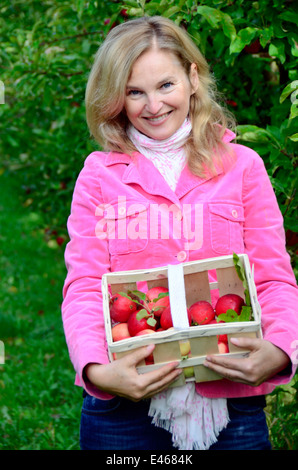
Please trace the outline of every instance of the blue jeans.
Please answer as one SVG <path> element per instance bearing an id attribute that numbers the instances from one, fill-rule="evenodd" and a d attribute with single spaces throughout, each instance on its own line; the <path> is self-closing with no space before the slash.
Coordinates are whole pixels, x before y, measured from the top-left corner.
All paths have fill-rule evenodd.
<path id="1" fill-rule="evenodd" d="M 118 397 L 108 400 L 100 400 L 90 396 L 84 392 L 84 397 L 81 416 L 80 437 L 80 445 L 82 450 L 165 450 L 178 451 L 173 447 L 170 433 L 152 424 L 148 412 L 150 402 L 146 400 L 136 403 L 126 399 Z M 228 425 L 220 434 L 217 441 L 209 450 L 270 450 L 271 446 L 268 437 L 268 431 L 263 407 L 266 405 L 265 396 L 235 399 L 228 399 L 230 421 Z"/>

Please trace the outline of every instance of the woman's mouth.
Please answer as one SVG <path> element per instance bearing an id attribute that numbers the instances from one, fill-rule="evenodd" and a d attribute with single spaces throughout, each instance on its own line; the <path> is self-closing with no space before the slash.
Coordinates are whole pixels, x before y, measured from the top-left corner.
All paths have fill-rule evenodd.
<path id="1" fill-rule="evenodd" d="M 172 111 L 170 111 L 168 112 L 163 114 L 159 116 L 153 117 L 145 117 L 146 120 L 151 123 L 158 123 L 162 121 L 168 117 Z"/>

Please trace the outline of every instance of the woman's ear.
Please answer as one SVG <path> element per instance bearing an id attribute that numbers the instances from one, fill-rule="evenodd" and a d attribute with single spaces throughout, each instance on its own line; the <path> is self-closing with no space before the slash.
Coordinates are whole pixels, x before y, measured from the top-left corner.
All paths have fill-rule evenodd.
<path id="1" fill-rule="evenodd" d="M 192 63 L 190 69 L 189 78 L 191 85 L 192 90 L 192 94 L 193 94 L 197 91 L 199 84 L 199 78 L 197 69 L 197 65 L 194 63 Z"/>

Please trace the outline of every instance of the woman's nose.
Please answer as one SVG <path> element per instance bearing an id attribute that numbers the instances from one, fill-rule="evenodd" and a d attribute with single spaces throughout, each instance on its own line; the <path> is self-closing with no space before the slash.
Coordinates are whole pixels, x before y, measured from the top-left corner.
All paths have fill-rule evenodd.
<path id="1" fill-rule="evenodd" d="M 158 114 L 162 107 L 162 103 L 160 99 L 154 94 L 152 94 L 147 96 L 146 108 L 149 113 L 150 111 L 150 114 Z"/>

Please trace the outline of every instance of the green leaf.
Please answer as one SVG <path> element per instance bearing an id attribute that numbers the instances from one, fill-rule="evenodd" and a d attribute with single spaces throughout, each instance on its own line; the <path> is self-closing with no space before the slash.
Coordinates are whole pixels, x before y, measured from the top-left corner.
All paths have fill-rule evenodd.
<path id="1" fill-rule="evenodd" d="M 134 0 L 126 0 L 123 6 L 123 8 L 127 8 L 126 9 L 130 7 L 138 8 L 139 6 L 139 5 L 138 1 Z"/>
<path id="2" fill-rule="evenodd" d="M 218 28 L 218 23 L 220 23 L 222 19 L 222 14 L 219 10 L 206 6 L 198 6 L 196 12 L 204 17 L 213 28 Z"/>
<path id="3" fill-rule="evenodd" d="M 160 299 L 165 298 L 163 297 L 168 297 L 169 295 L 169 293 L 167 292 L 163 293 L 160 293 L 157 298 L 153 299 L 153 302 L 155 302 L 159 300 Z"/>
<path id="4" fill-rule="evenodd" d="M 297 117 L 298 115 L 298 107 L 296 103 L 291 106 L 290 116 L 289 119 L 293 119 Z"/>
<path id="5" fill-rule="evenodd" d="M 281 61 L 279 62 L 284 63 L 286 59 L 285 50 L 285 46 L 284 42 L 276 40 L 269 45 L 269 49 L 268 52 L 271 57 L 276 57 Z"/>
<path id="6" fill-rule="evenodd" d="M 263 29 L 260 34 L 260 43 L 263 48 L 264 48 L 271 39 L 273 35 L 273 28 L 271 25 L 270 27 Z"/>
<path id="7" fill-rule="evenodd" d="M 233 41 L 236 37 L 237 34 L 236 29 L 233 22 L 231 17 L 227 14 L 225 13 L 223 14 L 222 15 L 221 23 L 222 25 L 224 34 L 230 39 Z"/>
<path id="8" fill-rule="evenodd" d="M 155 326 L 157 322 L 155 318 L 151 317 L 149 319 L 148 317 L 147 323 L 148 325 L 153 327 Z"/>
<path id="9" fill-rule="evenodd" d="M 128 300 L 132 300 L 132 299 L 127 293 L 123 292 L 118 292 L 118 294 L 124 297 L 130 299 Z"/>
<path id="10" fill-rule="evenodd" d="M 136 316 L 136 319 L 139 320 L 143 319 L 144 318 L 148 318 L 149 316 L 149 314 L 147 310 L 143 309 L 139 310 Z"/>
<path id="11" fill-rule="evenodd" d="M 298 142 L 298 133 L 294 134 L 293 135 L 289 137 L 289 139 L 295 142 Z"/>
<path id="12" fill-rule="evenodd" d="M 217 322 L 223 321 L 226 322 L 233 322 L 238 321 L 239 317 L 237 313 L 234 310 L 230 309 L 229 309 L 225 312 L 227 313 L 223 313 L 217 316 Z"/>
<path id="13" fill-rule="evenodd" d="M 236 271 L 241 281 L 246 281 L 244 268 L 243 267 L 239 257 L 236 253 L 233 253 L 233 260 Z"/>
<path id="14" fill-rule="evenodd" d="M 238 315 L 234 310 L 230 309 L 227 310 L 226 313 L 223 313 L 217 316 L 217 322 L 223 321 L 226 322 L 241 322 L 250 321 L 251 317 L 252 309 L 250 306 L 243 306 L 240 314 Z"/>
<path id="15" fill-rule="evenodd" d="M 230 46 L 230 53 L 238 53 L 242 51 L 246 45 L 249 45 L 253 40 L 258 32 L 257 28 L 248 27 L 239 31 L 239 32 Z"/>
<path id="16" fill-rule="evenodd" d="M 169 18 L 179 12 L 180 12 L 180 7 L 178 6 L 172 6 L 172 7 L 167 10 L 166 10 L 163 12 L 163 16 L 167 17 L 168 18 Z"/>
<path id="17" fill-rule="evenodd" d="M 294 23 L 296 26 L 298 22 L 298 14 L 294 12 L 288 11 L 287 11 L 280 14 L 279 17 L 280 18 L 286 21 Z"/>
<path id="18" fill-rule="evenodd" d="M 251 302 L 249 293 L 248 284 L 246 277 L 245 270 L 238 255 L 235 253 L 233 253 L 233 260 L 236 271 L 240 280 L 242 281 L 244 290 L 245 300 L 246 305 L 250 307 L 251 306 Z"/>
<path id="19" fill-rule="evenodd" d="M 132 17 L 138 17 L 143 16 L 144 12 L 142 8 L 127 7 L 127 14 Z"/>
<path id="20" fill-rule="evenodd" d="M 240 135 L 240 138 L 245 141 L 254 142 L 265 143 L 270 141 L 270 137 L 271 137 L 270 133 L 264 129 L 254 125 L 241 125 L 237 126 L 237 131 Z"/>
<path id="21" fill-rule="evenodd" d="M 251 307 L 246 305 L 247 306 L 243 306 L 241 312 L 239 321 L 250 321 L 251 319 L 252 312 L 252 308 Z"/>
<path id="22" fill-rule="evenodd" d="M 132 290 L 134 291 L 129 291 L 131 295 L 135 296 L 141 299 L 142 300 L 146 300 L 146 294 L 144 292 L 137 290 Z"/>

